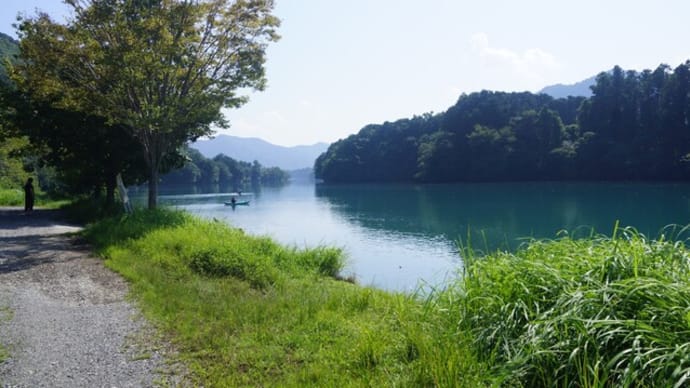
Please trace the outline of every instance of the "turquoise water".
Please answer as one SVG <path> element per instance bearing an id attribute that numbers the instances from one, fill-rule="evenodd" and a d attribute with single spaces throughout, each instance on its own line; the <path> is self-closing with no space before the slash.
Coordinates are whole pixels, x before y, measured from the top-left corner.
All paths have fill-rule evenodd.
<path id="1" fill-rule="evenodd" d="M 561 231 L 581 236 L 594 232 L 610 234 L 617 220 L 623 226 L 633 226 L 646 235 L 655 236 L 668 224 L 690 224 L 690 184 L 664 183 L 645 184 L 633 183 L 550 183 L 504 183 L 436 185 L 292 185 L 280 188 L 264 188 L 260 193 L 243 193 L 241 200 L 250 199 L 249 206 L 229 207 L 222 203 L 230 200 L 230 193 L 161 195 L 161 203 L 181 208 L 203 217 L 219 219 L 253 234 L 270 236 L 280 242 L 298 246 L 332 245 L 342 247 L 348 255 L 347 273 L 355 275 L 359 283 L 391 290 L 409 291 L 420 285 L 440 285 L 463 268 L 456 244 L 460 240 L 482 250 L 515 249 L 527 238 L 553 238 Z"/>

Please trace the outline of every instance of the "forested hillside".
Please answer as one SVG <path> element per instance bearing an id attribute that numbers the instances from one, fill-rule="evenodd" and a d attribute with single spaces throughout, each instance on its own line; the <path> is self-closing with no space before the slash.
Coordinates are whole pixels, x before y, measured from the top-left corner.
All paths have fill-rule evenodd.
<path id="1" fill-rule="evenodd" d="M 1 32 L 0 33 L 0 82 L 4 83 L 8 81 L 6 70 L 4 64 L 4 60 L 8 59 L 12 60 L 19 52 L 18 42 L 9 36 Z"/>
<path id="2" fill-rule="evenodd" d="M 274 166 L 286 170 L 294 170 L 306 168 L 312 168 L 316 158 L 327 149 L 328 144 L 324 143 L 287 147 L 272 144 L 257 138 L 247 138 L 225 135 L 218 135 L 211 139 L 199 140 L 189 145 L 198 150 L 205 156 L 211 158 L 221 153 L 229 155 L 238 160 L 250 162 L 256 160 L 267 166 Z"/>
<path id="3" fill-rule="evenodd" d="M 236 160 L 223 154 L 219 154 L 211 159 L 206 158 L 196 149 L 188 148 L 185 152 L 188 160 L 184 163 L 183 167 L 172 171 L 161 178 L 161 185 L 177 185 L 210 187 L 215 186 L 232 190 L 244 190 L 261 185 L 273 186 L 286 184 L 289 179 L 289 174 L 277 167 L 266 168 L 256 161 L 252 163 Z"/>
<path id="4" fill-rule="evenodd" d="M 690 178 L 690 60 L 673 69 L 666 65 L 640 72 L 626 71 L 618 67 L 598 75 L 590 98 L 578 97 L 556 99 L 544 94 L 491 92 L 487 91 L 461 96 L 456 104 L 444 113 L 424 115 L 379 125 L 368 125 L 357 134 L 334 143 L 315 162 L 315 176 L 329 182 L 417 181 L 435 182 L 577 179 L 584 180 L 677 180 Z"/>

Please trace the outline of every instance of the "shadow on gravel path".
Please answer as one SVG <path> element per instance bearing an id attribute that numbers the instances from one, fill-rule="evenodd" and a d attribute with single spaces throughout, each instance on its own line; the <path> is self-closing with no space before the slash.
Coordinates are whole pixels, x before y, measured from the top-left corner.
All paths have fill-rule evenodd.
<path id="1" fill-rule="evenodd" d="M 4 239 L 13 237 L 37 235 L 42 236 L 77 232 L 81 230 L 81 227 L 67 223 L 59 210 L 37 209 L 30 213 L 26 213 L 20 208 L 4 207 L 0 207 L 0 243 Z"/>
<path id="2" fill-rule="evenodd" d="M 121 277 L 104 267 L 102 261 L 92 257 L 87 245 L 79 244 L 73 234 L 82 228 L 64 222 L 57 211 L 40 209 L 26 215 L 20 208 L 0 208 L 0 311 L 9 311 L 8 319 L 0 320 L 0 342 L 9 352 L 11 358 L 0 364 L 0 387 L 150 387 L 162 382 L 171 385 L 178 385 L 180 377 L 169 373 L 171 367 L 164 362 L 164 354 L 171 350 L 159 338 L 134 305 L 126 300 L 127 284 Z"/>

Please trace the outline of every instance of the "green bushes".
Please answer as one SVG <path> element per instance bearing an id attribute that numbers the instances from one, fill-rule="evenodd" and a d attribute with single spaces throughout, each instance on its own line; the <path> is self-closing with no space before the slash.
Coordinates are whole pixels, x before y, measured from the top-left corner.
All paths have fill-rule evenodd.
<path id="1" fill-rule="evenodd" d="M 22 190 L 16 189 L 0 189 L 0 205 L 7 206 L 22 206 L 24 203 L 24 194 Z"/>
<path id="2" fill-rule="evenodd" d="M 0 206 L 17 206 L 24 207 L 24 192 L 20 189 L 4 189 L 0 187 Z M 37 208 L 58 208 L 67 204 L 68 201 L 51 197 L 50 195 L 42 191 L 38 190 L 36 193 L 35 204 Z"/>
<path id="3" fill-rule="evenodd" d="M 181 212 L 175 212 L 164 209 L 160 209 L 145 211 L 138 211 L 131 214 L 123 214 L 116 211 L 114 215 L 107 218 L 102 218 L 108 214 L 104 212 L 102 203 L 94 201 L 82 201 L 73 206 L 66 209 L 71 216 L 95 214 L 100 216 L 101 220 L 89 226 L 85 232 L 85 237 L 91 241 L 98 247 L 104 248 L 142 237 L 151 232 L 161 228 L 168 228 L 181 225 L 192 220 L 189 214 Z"/>
<path id="4" fill-rule="evenodd" d="M 514 254 L 498 253 L 482 258 L 466 255 L 465 278 L 442 297 L 451 302 L 442 307 L 452 310 L 460 331 L 467 332 L 473 340 L 473 348 L 478 359 L 490 365 L 497 376 L 503 376 L 503 381 L 531 387 L 572 386 L 683 386 L 690 375 L 690 255 L 681 242 L 653 241 L 627 228 L 619 236 L 575 240 L 566 236 L 555 241 L 533 241 Z"/>
<path id="5" fill-rule="evenodd" d="M 128 249 L 150 258 L 161 265 L 181 271 L 186 268 L 198 274 L 209 277 L 223 277 L 230 276 L 249 282 L 253 287 L 262 288 L 277 282 L 286 274 L 295 276 L 309 273 L 334 277 L 338 274 L 344 264 L 342 252 L 338 249 L 322 247 L 302 250 L 280 246 L 267 238 L 246 236 L 241 230 L 232 228 L 220 222 L 202 221 L 184 213 L 161 209 L 153 211 L 142 211 L 129 215 L 122 215 L 104 220 L 89 228 L 85 233 L 87 238 L 102 247 L 112 247 L 116 242 L 129 241 Z"/>

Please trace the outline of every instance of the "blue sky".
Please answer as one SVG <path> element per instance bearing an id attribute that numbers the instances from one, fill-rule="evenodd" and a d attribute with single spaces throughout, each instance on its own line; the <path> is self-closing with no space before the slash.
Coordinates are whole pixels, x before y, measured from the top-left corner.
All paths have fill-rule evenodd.
<path id="1" fill-rule="evenodd" d="M 320 142 L 331 142 L 357 132 L 366 124 L 390 121 L 428 112 L 442 112 L 457 101 L 460 94 L 483 90 L 536 91 L 550 84 L 576 82 L 618 65 L 626 69 L 642 70 L 666 63 L 674 67 L 690 58 L 690 22 L 690 3 L 686 0 L 586 0 L 572 1 L 550 0 L 347 0 L 276 0 L 275 15 L 282 19 L 281 40 L 268 49 L 266 67 L 269 87 L 263 92 L 250 94 L 251 101 L 241 108 L 225 112 L 232 125 L 225 133 L 245 137 L 258 137 L 273 143 L 287 146 Z M 66 14 L 66 7 L 58 0 L 3 0 L 0 31 L 13 35 L 12 23 L 18 11 L 33 14 L 39 8 L 58 18 Z"/>

